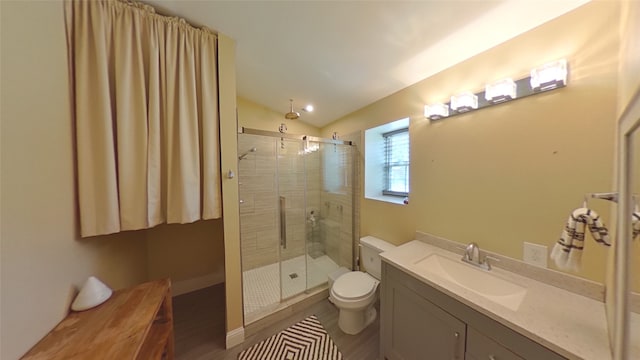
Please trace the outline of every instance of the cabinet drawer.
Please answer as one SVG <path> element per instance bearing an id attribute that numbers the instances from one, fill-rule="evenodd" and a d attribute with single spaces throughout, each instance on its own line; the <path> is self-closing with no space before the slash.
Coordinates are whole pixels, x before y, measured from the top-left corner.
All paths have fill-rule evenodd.
<path id="1" fill-rule="evenodd" d="M 469 326 L 467 328 L 467 347 L 465 360 L 524 360 L 497 342 L 482 334 L 473 328 Z"/>

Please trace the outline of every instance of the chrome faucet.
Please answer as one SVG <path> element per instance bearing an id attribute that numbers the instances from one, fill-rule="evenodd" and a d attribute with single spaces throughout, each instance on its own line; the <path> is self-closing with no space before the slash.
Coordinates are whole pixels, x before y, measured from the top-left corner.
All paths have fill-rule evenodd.
<path id="1" fill-rule="evenodd" d="M 465 249 L 465 253 L 463 259 L 465 261 L 474 264 L 480 264 L 479 253 L 479 249 L 478 245 L 474 242 L 472 242 L 467 245 Z"/>
<path id="2" fill-rule="evenodd" d="M 491 270 L 491 266 L 488 261 L 488 255 L 481 259 L 480 254 L 480 250 L 478 244 L 474 242 L 470 242 L 464 249 L 464 254 L 461 260 L 467 263 L 481 268 L 485 270 Z M 492 257 L 490 257 L 493 259 L 498 260 Z"/>

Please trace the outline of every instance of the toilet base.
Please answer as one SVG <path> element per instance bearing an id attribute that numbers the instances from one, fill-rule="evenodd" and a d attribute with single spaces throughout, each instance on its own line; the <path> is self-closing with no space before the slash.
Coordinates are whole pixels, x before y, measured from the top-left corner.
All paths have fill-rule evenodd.
<path id="1" fill-rule="evenodd" d="M 340 309 L 338 324 L 340 329 L 347 334 L 354 335 L 359 333 L 376 319 L 377 313 L 376 308 L 372 305 L 365 309 L 357 310 Z"/>

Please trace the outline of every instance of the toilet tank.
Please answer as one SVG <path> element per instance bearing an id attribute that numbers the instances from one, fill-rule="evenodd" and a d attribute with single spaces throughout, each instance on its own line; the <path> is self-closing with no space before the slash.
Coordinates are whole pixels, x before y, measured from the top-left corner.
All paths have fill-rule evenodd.
<path id="1" fill-rule="evenodd" d="M 381 276 L 381 259 L 379 255 L 381 253 L 395 248 L 396 246 L 378 238 L 371 236 L 367 236 L 360 239 L 360 265 L 364 266 L 364 270 L 375 278 L 380 280 Z"/>

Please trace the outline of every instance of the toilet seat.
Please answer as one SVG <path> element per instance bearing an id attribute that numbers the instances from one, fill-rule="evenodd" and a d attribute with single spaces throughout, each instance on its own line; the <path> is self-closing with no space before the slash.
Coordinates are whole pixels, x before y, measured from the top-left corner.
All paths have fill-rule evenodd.
<path id="1" fill-rule="evenodd" d="M 344 274 L 337 279 L 333 285 L 331 291 L 334 296 L 343 300 L 350 301 L 357 301 L 368 297 L 373 293 L 375 293 L 379 281 L 366 273 L 358 271 L 355 271 Z"/>

